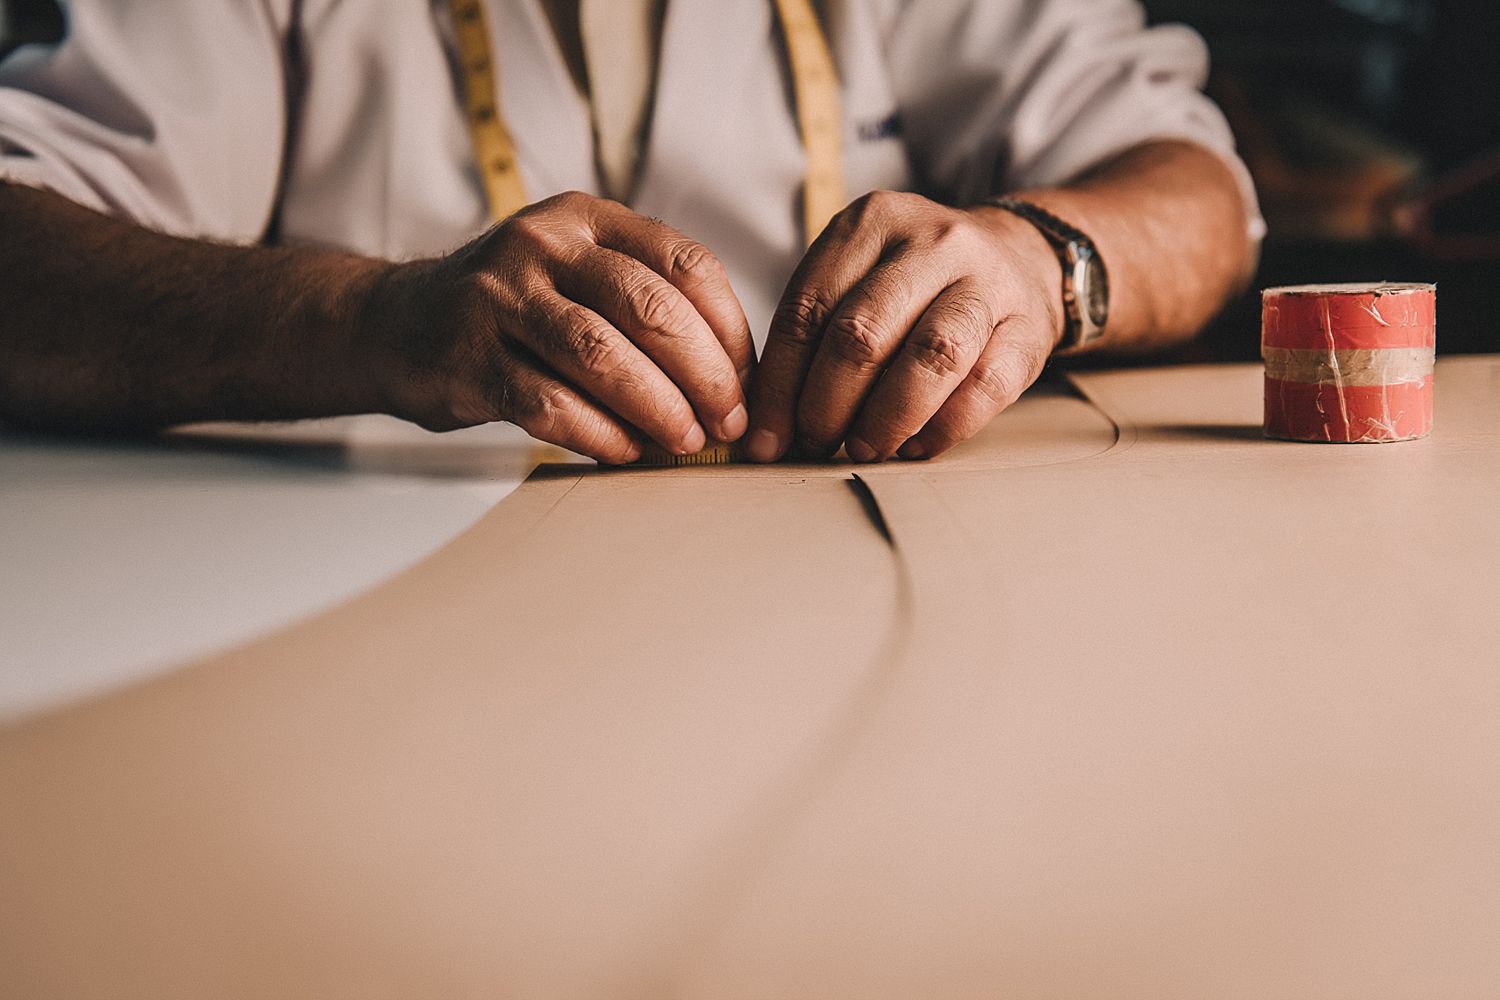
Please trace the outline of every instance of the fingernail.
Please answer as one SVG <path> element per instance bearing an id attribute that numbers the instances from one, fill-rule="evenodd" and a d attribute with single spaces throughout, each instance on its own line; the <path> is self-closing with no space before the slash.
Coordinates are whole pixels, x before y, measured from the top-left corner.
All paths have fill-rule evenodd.
<path id="1" fill-rule="evenodd" d="M 743 435 L 748 426 L 748 415 L 744 405 L 739 403 L 724 419 L 720 425 L 718 438 L 722 441 L 734 441 Z"/>
<path id="2" fill-rule="evenodd" d="M 919 460 L 927 456 L 927 449 L 920 441 L 913 439 L 903 444 L 897 453 L 901 458 L 909 460 Z"/>
<path id="3" fill-rule="evenodd" d="M 702 450 L 706 443 L 707 437 L 702 427 L 695 423 L 690 431 L 683 440 L 678 453 L 684 455 L 697 453 Z"/>
<path id="4" fill-rule="evenodd" d="M 776 434 L 768 430 L 762 429 L 756 431 L 751 435 L 747 444 L 747 451 L 751 459 L 758 462 L 772 462 L 778 458 L 782 449 L 780 440 Z"/>
<path id="5" fill-rule="evenodd" d="M 845 445 L 845 450 L 851 460 L 860 463 L 872 462 L 877 456 L 875 450 L 868 443 L 858 439 L 849 439 Z"/>

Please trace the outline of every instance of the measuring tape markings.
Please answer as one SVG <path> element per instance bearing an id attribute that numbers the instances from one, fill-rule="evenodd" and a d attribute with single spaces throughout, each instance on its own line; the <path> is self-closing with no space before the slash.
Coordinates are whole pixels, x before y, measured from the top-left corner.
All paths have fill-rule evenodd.
<path id="1" fill-rule="evenodd" d="M 476 160 L 484 187 L 492 221 L 506 218 L 528 203 L 513 140 L 505 124 L 500 107 L 500 92 L 482 0 L 449 0 L 464 85 L 465 112 Z"/>

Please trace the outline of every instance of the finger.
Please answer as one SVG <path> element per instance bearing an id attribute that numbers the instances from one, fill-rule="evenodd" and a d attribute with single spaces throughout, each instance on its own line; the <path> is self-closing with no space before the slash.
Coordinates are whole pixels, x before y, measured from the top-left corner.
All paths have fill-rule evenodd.
<path id="1" fill-rule="evenodd" d="M 594 309 L 623 333 L 674 382 L 691 404 L 701 422 L 720 440 L 734 440 L 744 433 L 748 421 L 742 388 L 735 366 L 699 312 L 677 288 L 640 262 L 615 250 L 594 247 L 558 270 L 556 287 L 564 296 Z"/>
<path id="2" fill-rule="evenodd" d="M 535 293 L 528 304 L 527 322 L 522 323 L 517 335 L 549 368 L 616 415 L 676 454 L 690 454 L 701 450 L 707 438 L 685 397 L 667 375 L 599 314 L 551 290 Z"/>
<path id="3" fill-rule="evenodd" d="M 501 383 L 495 391 L 497 411 L 501 417 L 515 423 L 532 436 L 608 464 L 624 464 L 640 457 L 641 446 L 618 421 L 573 389 L 515 351 L 505 350 L 497 361 L 503 373 Z"/>
<path id="4" fill-rule="evenodd" d="M 752 334 L 742 306 L 732 289 L 727 272 L 720 261 L 707 248 L 660 221 L 643 217 L 619 205 L 616 210 L 605 210 L 597 224 L 596 239 L 599 245 L 617 251 L 641 262 L 674 286 L 693 306 L 717 339 L 744 387 L 754 369 L 754 350 Z"/>
<path id="5" fill-rule="evenodd" d="M 820 235 L 794 272 L 773 317 L 770 332 L 753 382 L 751 396 L 751 426 L 746 452 L 757 462 L 778 461 L 786 452 L 794 435 L 797 404 L 826 323 L 844 297 L 878 262 L 884 249 L 884 235 L 873 226 L 861 226 L 846 208 Z"/>
<path id="6" fill-rule="evenodd" d="M 996 325 L 991 309 L 972 281 L 961 281 L 945 289 L 922 316 L 860 412 L 846 442 L 846 451 L 854 461 L 875 461 L 890 458 L 903 443 L 921 429 L 962 382 L 983 351 Z"/>
<path id="7" fill-rule="evenodd" d="M 880 261 L 854 289 L 844 297 L 827 322 L 804 383 L 797 406 L 795 436 L 801 446 L 814 453 L 828 456 L 837 450 L 860 407 L 908 335 L 950 280 L 948 272 L 905 253 Z"/>
<path id="8" fill-rule="evenodd" d="M 964 380 L 921 431 L 897 450 L 901 458 L 916 459 L 936 456 L 978 433 L 999 413 L 1011 405 L 1040 375 L 1050 354 L 1051 338 L 1048 331 L 1026 325 L 1017 319 L 1004 322 L 997 328 L 979 359 Z"/>

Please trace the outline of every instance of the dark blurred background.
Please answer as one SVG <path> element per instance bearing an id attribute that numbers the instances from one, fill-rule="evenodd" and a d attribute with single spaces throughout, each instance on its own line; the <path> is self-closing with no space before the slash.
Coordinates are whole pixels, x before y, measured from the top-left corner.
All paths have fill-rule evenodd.
<path id="1" fill-rule="evenodd" d="M 1256 180 L 1270 231 L 1254 286 L 1228 308 L 1183 357 L 1207 360 L 1249 360 L 1258 357 L 1259 288 L 1279 284 L 1372 280 L 1435 281 L 1440 285 L 1440 353 L 1492 352 L 1500 348 L 1500 325 L 1489 317 L 1490 295 L 1500 276 L 1500 52 L 1500 0 L 1146 0 L 1153 22 L 1187 22 L 1207 39 L 1215 60 L 1209 91 L 1225 110 Z M 56 37 L 63 25 L 52 0 L 0 0 L 0 54 L 14 44 Z"/>
<path id="2" fill-rule="evenodd" d="M 1194 347 L 1195 356 L 1229 360 L 1252 359 L 1258 355 L 1259 288 L 1279 284 L 1390 279 L 1439 283 L 1440 353 L 1500 351 L 1500 327 L 1489 314 L 1500 274 L 1500 52 L 1500 1 L 1484 0 L 1147 0 L 1152 21 L 1189 23 L 1205 37 L 1214 58 L 1209 91 L 1225 111 L 1256 182 L 1269 228 L 1254 289 L 1231 306 Z"/>

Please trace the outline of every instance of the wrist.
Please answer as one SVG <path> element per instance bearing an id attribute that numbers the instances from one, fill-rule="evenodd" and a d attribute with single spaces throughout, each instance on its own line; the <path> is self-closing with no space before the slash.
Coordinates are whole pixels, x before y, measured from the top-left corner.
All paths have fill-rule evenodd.
<path id="1" fill-rule="evenodd" d="M 1033 200 L 1012 196 L 996 196 L 984 200 L 986 204 L 1005 210 L 1032 226 L 1051 247 L 1063 271 L 1060 294 L 1064 319 L 1064 332 L 1060 343 L 1054 343 L 1054 350 L 1072 354 L 1098 345 L 1104 335 L 1110 312 L 1110 286 L 1108 270 L 1097 246 L 1087 233 L 1076 225 Z"/>
<path id="2" fill-rule="evenodd" d="M 1045 324 L 1050 337 L 1049 346 L 1055 350 L 1065 335 L 1067 318 L 1062 299 L 1062 289 L 1065 276 L 1062 264 L 1054 248 L 1034 225 L 1011 212 L 993 205 L 976 205 L 967 211 L 980 221 L 1011 254 L 1023 284 L 1037 296 L 1045 313 Z"/>
<path id="3" fill-rule="evenodd" d="M 213 307 L 224 316 L 218 326 L 236 329 L 235 352 L 204 368 L 214 393 L 227 403 L 207 412 L 208 419 L 293 419 L 371 412 L 375 407 L 356 349 L 364 294 L 384 262 L 339 253 L 289 248 L 230 248 L 214 259 L 220 293 L 241 281 L 235 293 L 216 300 Z"/>
<path id="4" fill-rule="evenodd" d="M 411 419 L 405 388 L 412 381 L 412 366 L 409 359 L 411 345 L 419 338 L 420 290 L 426 283 L 431 261 L 416 261 L 404 263 L 381 262 L 351 288 L 350 327 L 345 341 L 348 345 L 348 369 L 367 410 Z"/>

